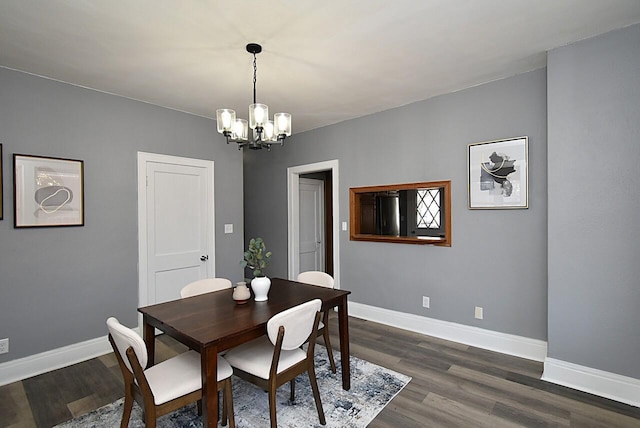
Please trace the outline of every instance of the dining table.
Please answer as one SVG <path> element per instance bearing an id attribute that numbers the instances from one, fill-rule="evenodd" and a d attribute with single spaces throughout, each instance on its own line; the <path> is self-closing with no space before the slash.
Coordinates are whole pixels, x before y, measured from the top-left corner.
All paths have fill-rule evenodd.
<path id="1" fill-rule="evenodd" d="M 285 310 L 313 299 L 321 299 L 323 312 L 337 307 L 341 364 L 342 387 L 346 390 L 350 390 L 350 358 L 347 297 L 351 291 L 317 286 L 279 278 L 272 278 L 267 301 L 257 302 L 252 298 L 243 304 L 236 303 L 232 297 L 232 288 L 138 308 L 143 320 L 143 337 L 147 348 L 149 364 L 155 363 L 155 339 L 156 328 L 192 349 L 199 352 L 201 356 L 202 380 L 202 417 L 203 427 L 218 427 L 217 364 L 217 354 L 266 334 L 266 325 L 271 317 Z"/>

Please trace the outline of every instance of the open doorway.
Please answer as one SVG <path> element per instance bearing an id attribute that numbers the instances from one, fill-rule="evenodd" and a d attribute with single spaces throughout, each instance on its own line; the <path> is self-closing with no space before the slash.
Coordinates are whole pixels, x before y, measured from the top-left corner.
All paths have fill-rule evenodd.
<path id="1" fill-rule="evenodd" d="M 332 171 L 328 170 L 314 173 L 303 174 L 299 175 L 299 190 L 300 196 L 299 200 L 300 256 L 300 271 L 317 270 L 323 271 L 333 276 L 333 244 L 332 222 L 333 218 L 332 209 Z"/>
<path id="2" fill-rule="evenodd" d="M 309 231 L 309 201 L 302 201 L 302 215 L 301 211 L 301 181 L 307 184 L 309 180 L 322 182 L 323 191 L 321 195 L 322 215 L 312 215 L 315 223 L 316 218 L 320 219 L 322 232 L 321 239 L 315 240 L 321 242 L 320 247 L 323 268 L 317 270 L 323 270 L 334 277 L 336 288 L 339 288 L 339 231 L 338 180 L 338 160 L 333 160 L 288 168 L 288 223 L 289 227 L 288 246 L 289 259 L 288 268 L 288 275 L 290 279 L 295 279 L 305 266 L 312 262 L 310 256 L 314 242 L 309 237 L 309 233 L 303 230 L 301 235 L 301 226 Z M 310 199 L 315 198 L 312 193 L 304 192 L 307 185 L 303 184 L 302 198 Z M 300 247 L 307 245 L 307 250 Z M 301 215 L 305 217 L 301 223 Z"/>

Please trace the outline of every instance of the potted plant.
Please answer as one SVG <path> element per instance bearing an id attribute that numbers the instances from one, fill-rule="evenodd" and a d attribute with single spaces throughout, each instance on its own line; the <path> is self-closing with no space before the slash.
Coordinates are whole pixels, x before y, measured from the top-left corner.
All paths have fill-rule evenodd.
<path id="1" fill-rule="evenodd" d="M 247 267 L 253 270 L 254 279 L 251 282 L 251 288 L 253 289 L 255 296 L 255 301 L 266 301 L 268 298 L 268 293 L 270 286 L 270 279 L 265 275 L 264 271 L 268 266 L 272 253 L 266 250 L 266 247 L 263 238 L 251 238 L 247 251 L 244 252 L 244 258 L 240 263 L 242 267 Z"/>

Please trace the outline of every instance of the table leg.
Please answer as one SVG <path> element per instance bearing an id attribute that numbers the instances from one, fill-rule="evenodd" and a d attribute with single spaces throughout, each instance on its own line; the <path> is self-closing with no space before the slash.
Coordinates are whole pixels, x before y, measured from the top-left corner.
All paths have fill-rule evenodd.
<path id="1" fill-rule="evenodd" d="M 218 404 L 217 381 L 217 347 L 213 346 L 201 350 L 202 384 L 202 416 L 203 428 L 218 428 Z"/>
<path id="2" fill-rule="evenodd" d="M 152 367 L 155 363 L 155 328 L 148 323 L 145 316 L 143 316 L 143 339 L 146 345 L 147 352 L 148 356 L 148 362 L 147 367 Z"/>
<path id="3" fill-rule="evenodd" d="M 349 338 L 348 318 L 347 297 L 346 295 L 342 298 L 342 302 L 338 307 L 339 334 L 340 338 L 341 366 L 343 390 L 350 390 L 350 361 Z"/>

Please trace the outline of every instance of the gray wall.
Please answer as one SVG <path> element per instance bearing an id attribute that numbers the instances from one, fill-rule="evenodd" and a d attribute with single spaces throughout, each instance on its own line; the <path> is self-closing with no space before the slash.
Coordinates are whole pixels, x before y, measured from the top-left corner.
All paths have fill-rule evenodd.
<path id="1" fill-rule="evenodd" d="M 10 354 L 0 355 L 0 363 L 105 335 L 105 319 L 111 315 L 132 326 L 137 324 L 136 311 L 138 301 L 137 246 L 137 152 L 142 151 L 210 160 L 215 160 L 216 252 L 216 273 L 235 281 L 243 279 L 243 272 L 239 265 L 243 244 L 242 155 L 234 148 L 226 145 L 216 132 L 215 121 L 0 68 L 0 140 L 3 144 L 4 184 L 3 188 L 4 220 L 0 222 L 0 338 L 10 337 Z M 13 153 L 59 157 L 85 160 L 85 227 L 13 229 Z M 223 223 L 234 223 L 234 235 L 223 234 Z"/>
<path id="2" fill-rule="evenodd" d="M 640 379 L 640 309 L 640 175 L 638 171 L 640 164 L 640 24 L 551 51 L 548 56 L 549 168 L 549 255 L 549 357 Z"/>
<path id="3" fill-rule="evenodd" d="M 245 237 L 262 236 L 274 254 L 269 275 L 287 277 L 287 167 L 334 159 L 339 159 L 339 183 L 340 221 L 348 221 L 348 192 L 350 187 L 448 179 L 452 181 L 452 248 L 349 241 L 348 232 L 340 232 L 341 286 L 352 291 L 351 301 L 541 340 L 547 339 L 547 152 L 546 69 L 539 70 L 391 110 L 296 135 L 282 148 L 245 154 Z M 525 210 L 467 210 L 467 144 L 519 136 L 529 135 L 529 152 L 530 208 Z M 475 305 L 484 307 L 484 321 L 473 318 Z M 422 309 L 422 295 L 431 297 L 431 309 Z"/>

